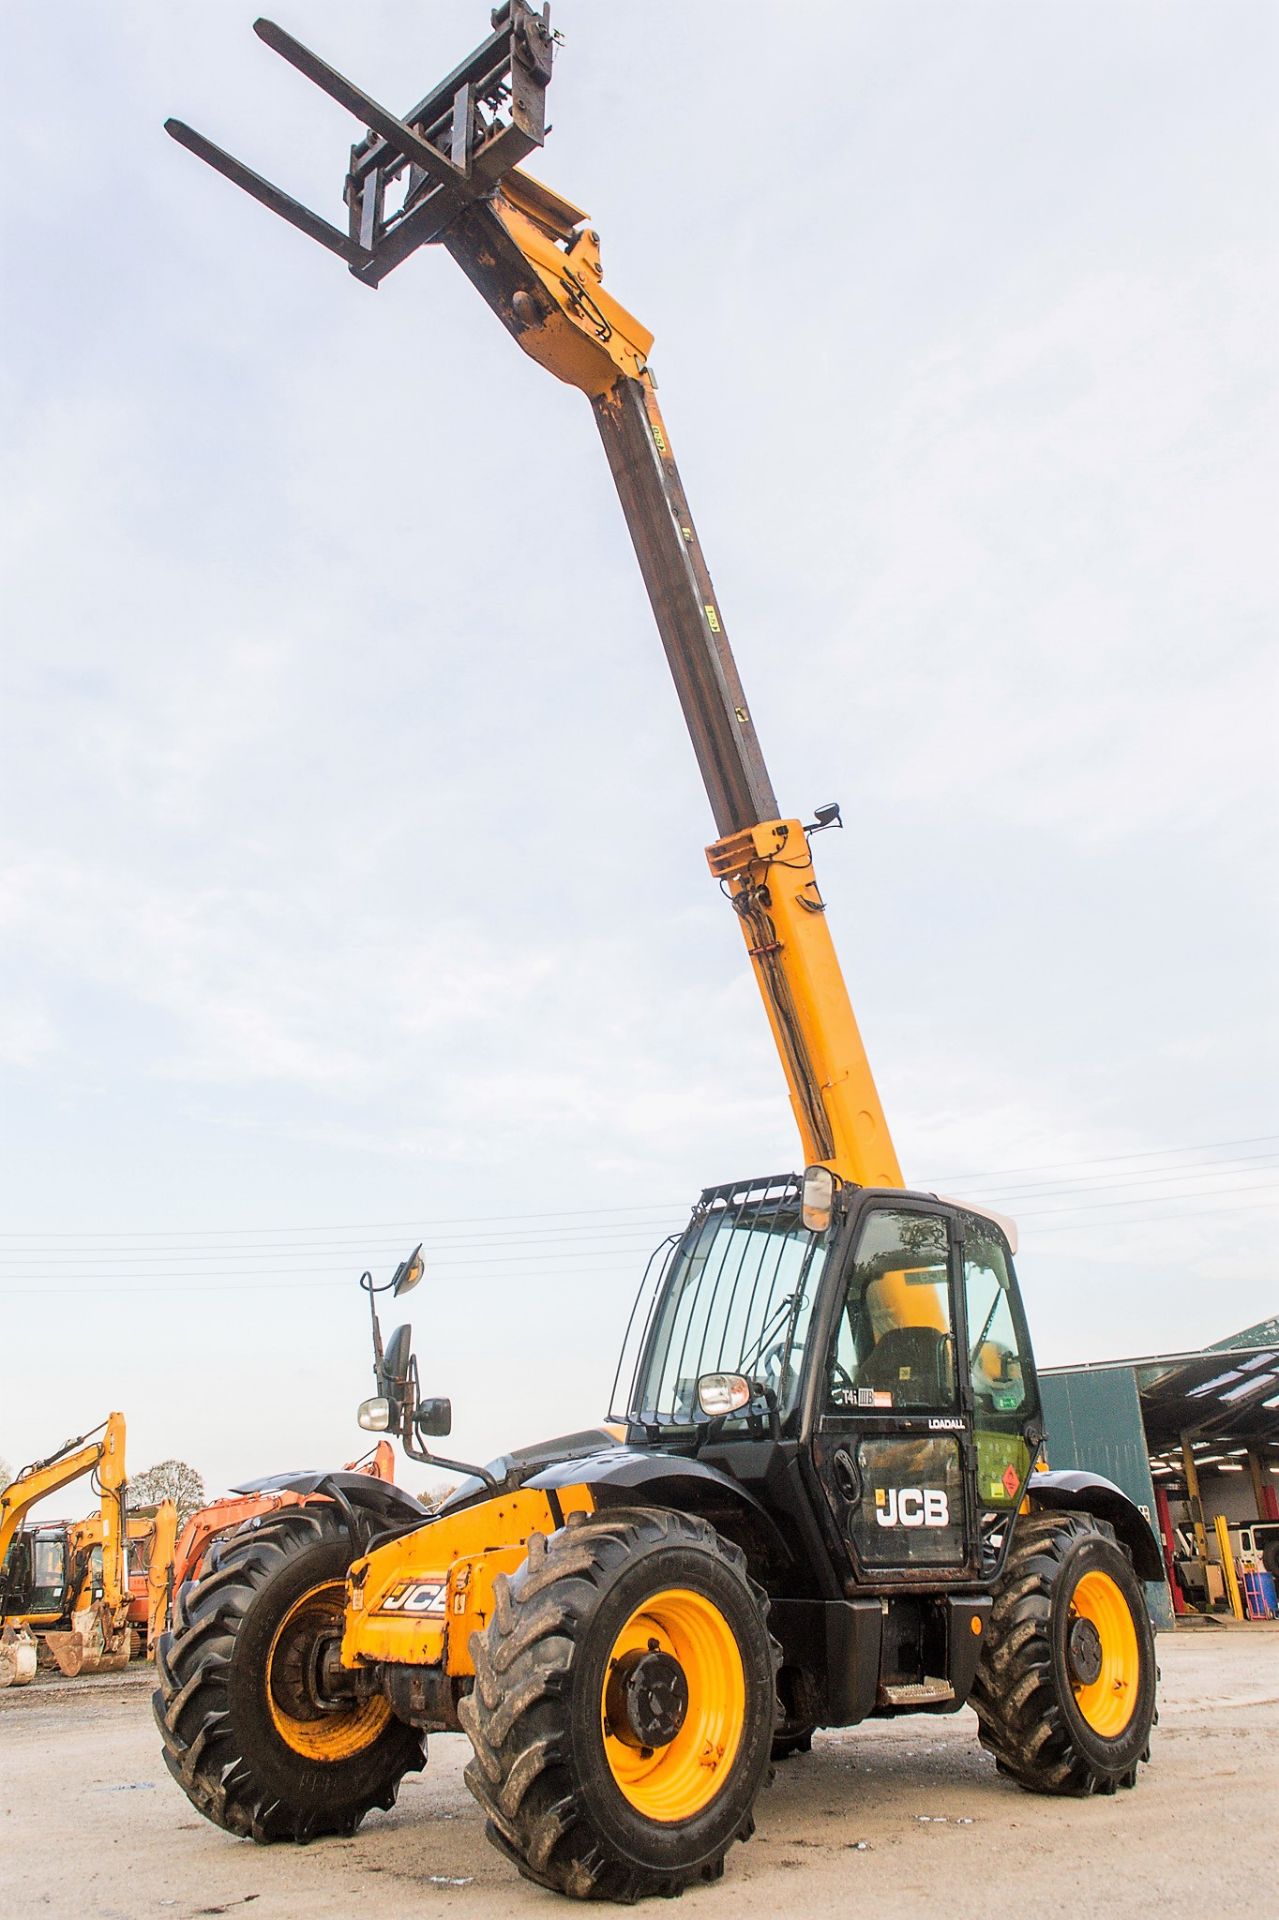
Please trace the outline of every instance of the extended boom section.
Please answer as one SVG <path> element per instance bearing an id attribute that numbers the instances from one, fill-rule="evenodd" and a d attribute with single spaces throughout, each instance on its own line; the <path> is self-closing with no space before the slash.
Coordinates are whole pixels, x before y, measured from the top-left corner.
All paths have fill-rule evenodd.
<path id="1" fill-rule="evenodd" d="M 524 351 L 591 401 L 720 838 L 707 855 L 736 910 L 786 1078 L 806 1160 L 861 1186 L 901 1186 L 902 1175 L 832 942 L 804 827 L 780 812 L 658 402 L 648 359 L 653 337 L 604 287 L 598 234 L 586 213 L 522 171 L 517 163 L 542 142 L 555 43 L 548 12 L 514 0 L 494 13 L 491 36 L 401 120 L 270 21 L 256 22 L 258 37 L 366 125 L 366 135 L 353 147 L 344 190 L 349 226 L 344 234 L 179 121 L 166 122 L 170 134 L 272 210 L 346 260 L 356 277 L 374 287 L 420 245 L 443 244 Z"/>

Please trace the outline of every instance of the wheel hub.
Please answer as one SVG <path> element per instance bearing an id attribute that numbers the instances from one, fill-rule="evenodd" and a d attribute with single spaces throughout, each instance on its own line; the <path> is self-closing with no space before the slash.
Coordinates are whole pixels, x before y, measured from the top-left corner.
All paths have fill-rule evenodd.
<path id="1" fill-rule="evenodd" d="M 1090 1686 L 1096 1683 L 1102 1672 L 1102 1642 L 1097 1628 L 1091 1620 L 1077 1616 L 1070 1625 L 1067 1646 L 1067 1657 L 1072 1681 L 1079 1686 Z"/>
<path id="2" fill-rule="evenodd" d="M 682 1666 L 673 1656 L 661 1650 L 656 1640 L 650 1640 L 647 1649 L 634 1649 L 622 1655 L 611 1667 L 606 1690 L 605 1709 L 609 1732 L 623 1744 L 643 1751 L 669 1746 L 684 1724 L 689 1704 L 688 1682 Z"/>

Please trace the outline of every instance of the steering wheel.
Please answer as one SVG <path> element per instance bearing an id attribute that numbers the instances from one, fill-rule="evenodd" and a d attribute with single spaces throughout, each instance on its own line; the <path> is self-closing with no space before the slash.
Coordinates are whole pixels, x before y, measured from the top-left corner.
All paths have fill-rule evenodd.
<path id="1" fill-rule="evenodd" d="M 775 1342 L 760 1358 L 760 1371 L 766 1382 L 775 1391 L 780 1384 L 783 1360 L 786 1348 L 786 1341 L 784 1337 Z"/>
<path id="2" fill-rule="evenodd" d="M 783 1335 L 761 1357 L 760 1370 L 768 1386 L 780 1397 L 784 1361 L 787 1355 L 787 1339 Z M 789 1374 L 794 1377 L 802 1363 L 804 1349 L 802 1343 L 796 1342 L 789 1347 Z"/>

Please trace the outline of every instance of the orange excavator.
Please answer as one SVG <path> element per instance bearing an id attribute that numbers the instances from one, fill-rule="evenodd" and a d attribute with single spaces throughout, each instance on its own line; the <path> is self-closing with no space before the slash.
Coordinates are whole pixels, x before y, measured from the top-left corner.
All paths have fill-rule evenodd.
<path id="1" fill-rule="evenodd" d="M 191 1514 L 177 1538 L 173 1561 L 171 1589 L 175 1595 L 184 1583 L 197 1577 L 207 1551 L 215 1541 L 251 1521 L 273 1515 L 285 1509 L 305 1505 L 317 1496 L 285 1486 L 268 1485 L 236 1490 Z M 372 1453 L 352 1462 L 345 1469 L 385 1483 L 394 1483 L 395 1463 L 392 1443 L 385 1439 L 378 1442 Z"/>
<path id="2" fill-rule="evenodd" d="M 125 1519 L 125 1568 L 122 1605 L 132 1637 L 128 1653 L 152 1656 L 156 1640 L 167 1624 L 179 1520 L 177 1505 L 169 1498 L 156 1505 L 131 1508 Z M 101 1512 L 75 1522 L 51 1522 L 34 1527 L 34 1551 L 43 1568 L 56 1571 L 60 1544 L 63 1549 L 63 1621 L 103 1597 L 103 1528 Z"/>
<path id="3" fill-rule="evenodd" d="M 113 1412 L 101 1428 L 65 1443 L 55 1454 L 26 1466 L 0 1498 L 0 1687 L 28 1682 L 35 1674 L 39 1640 L 65 1675 L 122 1670 L 136 1651 L 152 1658 L 158 1638 L 169 1624 L 173 1599 L 184 1583 L 196 1577 L 211 1544 L 248 1522 L 308 1503 L 315 1495 L 289 1487 L 267 1485 L 237 1490 L 192 1513 L 179 1530 L 178 1510 L 173 1500 L 129 1511 L 126 1497 L 124 1416 Z M 80 1521 L 21 1522 L 36 1504 L 90 1473 L 101 1490 L 101 1508 Z M 346 1469 L 385 1483 L 394 1483 L 395 1465 L 391 1442 L 384 1440 Z"/>

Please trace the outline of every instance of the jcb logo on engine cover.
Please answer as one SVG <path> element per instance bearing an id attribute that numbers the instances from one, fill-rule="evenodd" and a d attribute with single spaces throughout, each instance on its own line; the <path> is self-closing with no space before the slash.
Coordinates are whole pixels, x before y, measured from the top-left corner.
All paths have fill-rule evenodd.
<path id="1" fill-rule="evenodd" d="M 445 1610 L 445 1583 L 441 1581 L 399 1583 L 388 1592 L 375 1610 L 380 1613 L 402 1613 L 415 1615 L 432 1614 L 443 1614 Z"/>
<path id="2" fill-rule="evenodd" d="M 942 1489 L 907 1487 L 899 1489 L 877 1489 L 875 1495 L 876 1520 L 881 1527 L 930 1528 L 944 1528 L 950 1525 L 948 1493 Z"/>

